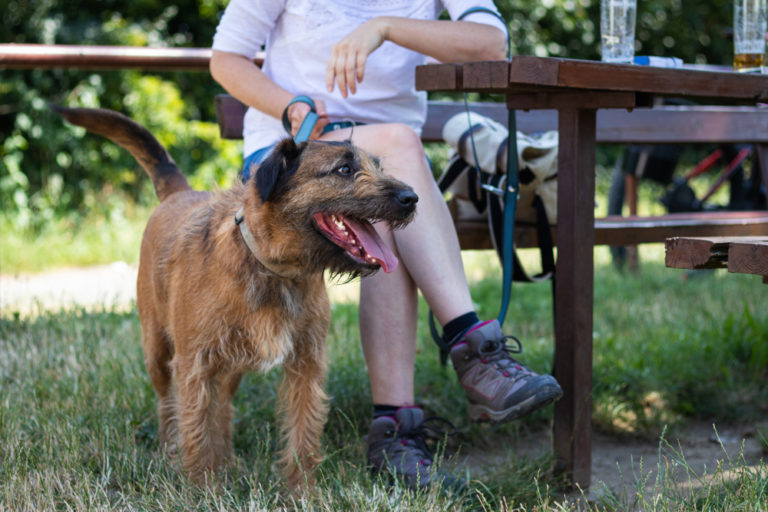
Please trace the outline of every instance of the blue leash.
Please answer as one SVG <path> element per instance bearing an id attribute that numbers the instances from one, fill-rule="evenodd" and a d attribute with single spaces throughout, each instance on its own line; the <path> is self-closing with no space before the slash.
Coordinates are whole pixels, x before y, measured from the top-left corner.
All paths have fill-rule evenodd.
<path id="1" fill-rule="evenodd" d="M 505 188 L 503 192 L 505 205 L 503 222 L 504 230 L 502 252 L 503 281 L 502 302 L 498 320 L 501 326 L 504 321 L 510 301 L 513 275 L 514 241 L 514 220 L 518 196 L 519 178 L 519 168 L 516 137 L 516 118 L 514 110 L 509 110 L 508 119 L 508 126 L 509 134 L 507 144 L 507 171 Z"/>
<path id="2" fill-rule="evenodd" d="M 511 288 L 514 275 L 514 220 L 518 196 L 519 176 L 519 168 L 516 135 L 516 120 L 515 111 L 510 108 L 508 115 L 507 163 L 506 176 L 503 190 L 485 183 L 480 183 L 481 188 L 504 198 L 502 257 L 503 282 L 501 307 L 497 318 L 500 325 L 503 325 L 509 307 L 511 296 Z M 438 332 L 431 309 L 428 316 L 431 335 L 440 349 L 441 364 L 446 364 L 449 349 L 453 340 L 445 341 Z M 511 60 L 511 47 L 509 31 L 505 20 L 497 13 L 490 9 L 483 7 L 473 7 L 461 14 L 456 20 L 460 20 L 470 14 L 480 12 L 490 14 L 501 20 L 505 27 L 507 39 L 507 60 Z M 474 140 L 471 129 L 470 138 L 475 167 L 479 170 Z M 464 92 L 464 100 L 467 113 L 468 125 L 471 126 L 467 96 Z"/>
<path id="3" fill-rule="evenodd" d="M 506 178 L 503 190 L 481 182 L 480 187 L 488 192 L 504 197 L 502 260 L 503 280 L 502 301 L 498 319 L 499 324 L 503 325 L 509 306 L 511 294 L 511 287 L 514 275 L 513 269 L 514 247 L 514 219 L 518 197 L 519 173 L 519 165 L 517 156 L 516 123 L 515 110 L 509 109 L 508 115 L 507 163 Z M 510 34 L 505 21 L 501 16 L 492 10 L 484 7 L 472 7 L 458 17 L 459 20 L 472 13 L 481 12 L 493 15 L 502 21 L 506 29 L 507 43 L 507 60 L 511 60 L 511 47 Z M 473 135 L 470 131 L 470 137 L 475 168 L 480 169 L 477 158 Z M 467 96 L 464 92 L 464 101 L 467 114 L 468 124 L 471 126 Z"/>
<path id="4" fill-rule="evenodd" d="M 282 123 L 285 130 L 290 134 L 291 132 L 291 125 L 287 115 L 288 108 L 293 104 L 299 102 L 305 103 L 310 106 L 310 111 L 303 120 L 294 138 L 295 143 L 304 142 L 308 140 L 319 117 L 316 112 L 315 102 L 309 97 L 305 95 L 298 95 L 291 100 L 286 106 L 283 112 Z"/>

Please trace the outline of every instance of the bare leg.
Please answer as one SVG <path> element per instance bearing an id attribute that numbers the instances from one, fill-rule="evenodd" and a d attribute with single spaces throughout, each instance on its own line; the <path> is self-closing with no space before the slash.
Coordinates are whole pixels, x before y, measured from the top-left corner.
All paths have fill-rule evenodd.
<path id="1" fill-rule="evenodd" d="M 362 281 L 360 307 L 362 341 L 370 376 L 374 403 L 405 405 L 414 403 L 413 380 L 416 334 L 416 288 L 420 289 L 440 324 L 444 324 L 456 317 L 474 309 L 464 274 L 458 241 L 448 209 L 435 183 L 425 157 L 419 136 L 405 125 L 388 124 L 356 127 L 352 135 L 353 142 L 370 153 L 380 158 L 385 172 L 411 185 L 419 197 L 416 219 L 405 228 L 392 233 L 385 227 L 377 226 L 381 235 L 399 257 L 401 266 L 391 274 L 379 273 Z M 349 137 L 349 129 L 326 134 L 325 138 L 340 140 Z"/>
<path id="2" fill-rule="evenodd" d="M 414 401 L 414 369 L 418 297 L 416 286 L 402 262 L 392 274 L 380 272 L 361 280 L 360 311 L 359 310 L 362 345 L 369 372 L 373 404 L 412 405 Z M 386 243 L 391 247 L 395 247 L 394 238 L 390 230 L 380 233 Z"/>

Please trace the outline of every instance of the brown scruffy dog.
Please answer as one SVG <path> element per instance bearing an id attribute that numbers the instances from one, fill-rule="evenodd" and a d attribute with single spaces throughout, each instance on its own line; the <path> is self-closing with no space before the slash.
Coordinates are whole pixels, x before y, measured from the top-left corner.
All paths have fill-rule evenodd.
<path id="1" fill-rule="evenodd" d="M 320 438 L 327 414 L 327 397 L 323 389 L 326 370 L 324 346 L 331 313 L 322 275 L 326 269 L 333 273 L 368 274 L 381 268 L 391 272 L 398 260 L 375 233 L 371 222 L 386 221 L 395 229 L 411 221 L 418 196 L 406 185 L 384 174 L 377 161 L 349 143 L 308 142 L 296 145 L 290 138 L 281 142 L 247 183 L 237 185 L 231 190 L 210 193 L 192 190 L 169 154 L 147 130 L 121 114 L 109 110 L 55 108 L 67 121 L 109 138 L 130 151 L 151 177 L 161 203 L 148 222 L 141 247 L 137 292 L 146 366 L 158 396 L 159 440 L 171 454 L 180 449 L 182 465 L 193 480 L 205 483 L 232 454 L 232 398 L 245 371 L 266 370 L 282 364 L 284 375 L 279 391 L 280 430 L 284 445 L 280 458 L 286 480 L 293 489 L 313 480 L 311 473 L 321 459 Z"/>

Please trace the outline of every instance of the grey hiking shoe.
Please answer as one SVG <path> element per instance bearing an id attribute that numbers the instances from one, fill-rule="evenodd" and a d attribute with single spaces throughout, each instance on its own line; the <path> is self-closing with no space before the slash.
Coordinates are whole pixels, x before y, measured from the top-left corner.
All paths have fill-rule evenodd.
<path id="1" fill-rule="evenodd" d="M 516 338 L 504 335 L 498 322 L 494 320 L 485 323 L 469 332 L 462 341 L 453 346 L 450 351 L 450 356 L 460 381 L 466 392 L 469 401 L 468 410 L 470 419 L 477 421 L 507 422 L 523 416 L 562 397 L 562 390 L 553 376 L 537 374 L 509 355 L 521 351 L 520 342 Z M 508 339 L 513 339 L 517 345 L 516 349 L 510 348 L 506 343 Z"/>
<path id="2" fill-rule="evenodd" d="M 433 466 L 433 454 L 424 441 L 429 432 L 438 435 L 453 435 L 429 425 L 432 421 L 442 421 L 453 428 L 449 421 L 439 418 L 431 418 L 424 420 L 423 410 L 418 407 L 404 407 L 397 410 L 394 417 L 386 416 L 375 418 L 371 423 L 368 439 L 367 460 L 375 472 L 387 471 L 391 475 L 402 479 L 407 486 L 414 489 L 425 488 L 436 482 L 447 488 L 459 491 L 466 487 L 466 483 L 461 479 L 452 476 Z"/>

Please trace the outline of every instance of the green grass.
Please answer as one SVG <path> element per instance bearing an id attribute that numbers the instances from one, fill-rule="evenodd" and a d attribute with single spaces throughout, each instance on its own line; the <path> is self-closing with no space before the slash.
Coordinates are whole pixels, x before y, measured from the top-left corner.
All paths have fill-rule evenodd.
<path id="1" fill-rule="evenodd" d="M 127 312 L 72 309 L 22 316 L 5 310 L 0 318 L 0 510 L 575 510 L 578 505 L 564 497 L 562 482 L 550 471 L 551 461 L 546 454 L 531 458 L 517 456 L 515 442 L 528 432 L 546 429 L 551 421 L 552 407 L 514 424 L 503 426 L 473 425 L 466 420 L 462 393 L 451 370 L 441 367 L 428 333 L 423 305 L 417 361 L 417 396 L 428 412 L 454 420 L 459 434 L 448 441 L 447 453 L 483 455 L 485 463 L 457 468 L 470 473 L 471 489 L 460 497 L 435 491 L 413 494 L 398 487 L 392 490 L 366 472 L 362 434 L 366 432 L 370 410 L 369 386 L 358 340 L 357 311 L 354 303 L 335 303 L 328 343 L 330 368 L 327 386 L 332 408 L 323 439 L 327 457 L 319 469 L 317 495 L 300 501 L 284 492 L 272 459 L 276 448 L 274 415 L 275 389 L 281 372 L 247 375 L 236 396 L 235 451 L 238 459 L 218 492 L 204 490 L 192 485 L 157 453 L 155 398 L 142 364 L 139 320 L 134 310 Z M 655 437 L 666 424 L 672 429 L 695 417 L 742 421 L 764 417 L 768 404 L 768 318 L 765 314 L 766 289 L 755 276 L 730 275 L 720 271 L 682 280 L 685 273 L 664 268 L 660 246 L 642 248 L 643 271 L 638 275 L 616 273 L 610 265 L 606 248 L 596 250 L 594 394 L 596 428 L 611 432 Z M 665 463 L 654 469 L 654 481 L 641 469 L 636 476 L 637 494 L 605 494 L 596 502 L 581 506 L 597 510 L 765 510 L 768 506 L 768 467 L 744 465 L 737 457 L 707 476 L 670 470 L 686 466 L 685 455 L 661 440 Z M 540 370 L 550 370 L 552 355 L 551 299 L 548 285 L 516 284 L 506 328 L 525 342 L 524 362 Z M 496 316 L 499 296 L 498 266 L 492 253 L 467 253 L 466 257 L 476 305 L 482 317 Z M 647 484 L 653 484 L 651 497 L 639 491 Z M 526 250 L 524 256 L 528 261 L 536 256 Z"/>
<path id="2" fill-rule="evenodd" d="M 85 218 L 51 218 L 42 230 L 38 231 L 17 226 L 18 218 L 4 212 L 0 213 L 0 230 L 3 234 L 0 246 L 0 271 L 4 274 L 15 274 L 27 272 L 38 272 L 58 267 L 77 267 L 123 261 L 130 263 L 137 262 L 143 229 L 152 211 L 148 207 L 112 208 L 108 213 L 95 214 Z"/>

